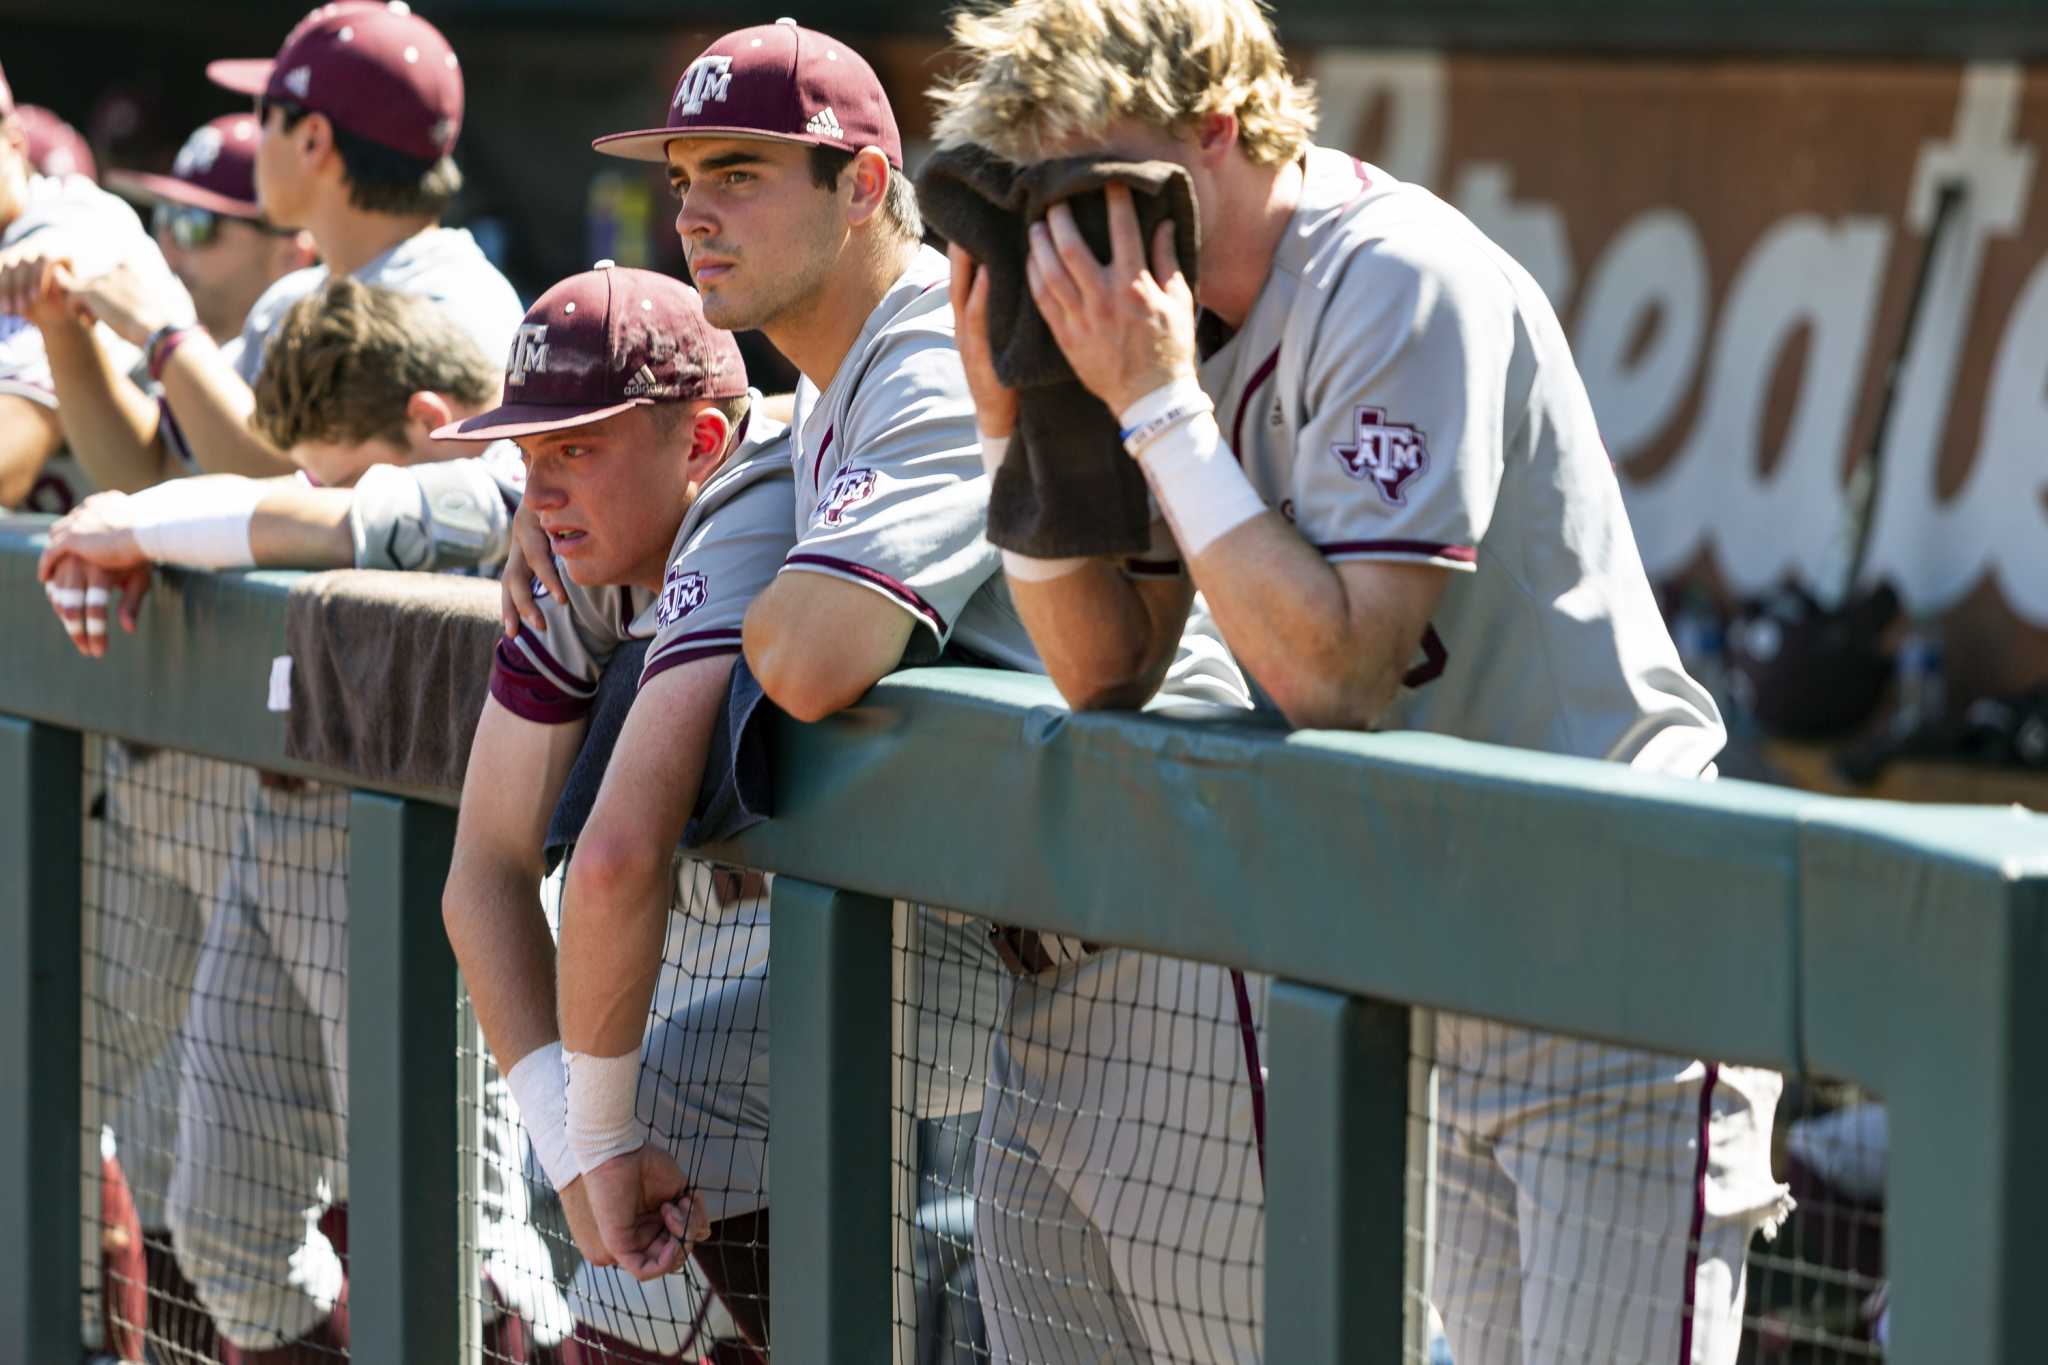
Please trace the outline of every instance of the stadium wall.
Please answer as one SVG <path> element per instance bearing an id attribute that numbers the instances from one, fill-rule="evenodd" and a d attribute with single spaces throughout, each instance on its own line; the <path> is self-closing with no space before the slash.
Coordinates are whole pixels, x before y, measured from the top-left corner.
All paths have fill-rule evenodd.
<path id="1" fill-rule="evenodd" d="M 796 1360 L 887 1361 L 888 1129 L 864 1077 L 887 1076 L 888 897 L 913 898 L 1027 926 L 1274 974 L 1270 1138 L 1276 1182 L 1269 1195 L 1268 1357 L 1292 1360 L 1396 1359 L 1402 1334 L 1402 1139 L 1409 1010 L 1441 1007 L 1674 1052 L 1850 1076 L 1887 1097 L 1894 1119 L 1887 1230 L 1900 1365 L 2034 1360 L 2048 1180 L 2036 1139 L 2048 1126 L 2048 820 L 2013 809 L 1898 807 L 1725 782 L 1704 784 L 1425 735 L 1295 734 L 1066 711 L 1043 679 L 980 670 L 928 669 L 895 675 L 831 723 L 777 725 L 775 819 L 710 855 L 776 872 L 774 1165 L 793 1181 L 781 1203 L 802 1233 L 774 1239 L 773 1278 L 819 1290 L 776 1297 L 775 1338 Z M 14 517 L 0 528 L 0 1045 L 0 1357 L 64 1359 L 78 1333 L 80 742 L 91 731 L 353 785 L 352 774 L 309 767 L 285 753 L 283 718 L 262 706 L 298 574 L 161 575 L 138 630 L 97 663 L 76 656 L 33 579 L 44 521 Z M 364 1359 L 451 1359 L 460 1310 L 454 1219 L 418 1216 L 456 1201 L 455 1061 L 445 1039 L 458 985 L 436 913 L 452 828 L 450 790 L 357 791 L 351 815 L 351 1129 L 354 1340 Z M 362 685 L 426 695 L 446 679 L 364 679 Z M 481 584 L 475 608 L 487 635 L 494 596 Z"/>

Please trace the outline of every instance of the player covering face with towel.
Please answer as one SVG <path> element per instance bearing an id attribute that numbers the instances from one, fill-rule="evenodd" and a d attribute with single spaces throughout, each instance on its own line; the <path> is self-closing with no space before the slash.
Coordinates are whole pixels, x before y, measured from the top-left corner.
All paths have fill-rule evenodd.
<path id="1" fill-rule="evenodd" d="M 1422 729 L 1691 777 L 1706 773 L 1725 736 L 1710 697 L 1683 671 L 1656 609 L 1589 403 L 1552 308 L 1527 273 L 1456 211 L 1423 189 L 1314 142 L 1312 94 L 1289 75 L 1265 13 L 1251 0 L 1026 0 L 957 18 L 964 68 L 937 91 L 941 146 L 977 145 L 1020 164 L 1079 154 L 1174 162 L 1192 179 L 1202 239 L 1198 292 L 1184 280 L 1167 231 L 1141 241 L 1127 194 L 1109 192 L 1110 259 L 1089 250 L 1063 206 L 1029 229 L 1029 293 L 1078 378 L 1117 415 L 1127 453 L 1143 472 L 1186 576 L 1135 582 L 1104 561 L 1012 564 L 1012 595 L 1057 685 L 1076 706 L 1129 696 L 1174 638 L 1189 598 L 1199 589 L 1266 704 L 1300 727 Z M 1787 1207 L 1767 1163 L 1776 1074 L 1618 1049 L 1443 1015 L 1434 1039 L 1441 1077 L 1435 1292 L 1459 1365 L 1564 1361 L 1733 1361 L 1739 1339 L 1746 1241 Z M 1059 1100 L 1076 1081 L 1046 1031 L 1061 1010 L 1040 1000 L 1008 1020 L 1009 1090 L 990 1097 L 998 1147 L 1031 1150 L 1054 1176 L 1037 1194 L 1081 1204 L 1125 1266 L 1172 1240 L 1130 1178 L 1073 1180 L 1098 1142 L 1166 1124 L 1132 1091 L 1123 1110 L 1071 1123 Z M 1016 409 L 988 363 L 986 272 L 956 252 L 953 295 L 984 443 L 1002 446 Z M 985 1292 L 1026 1294 L 1032 1269 L 981 1257 Z M 1101 959 L 1074 969 L 1068 997 L 1084 998 Z"/>

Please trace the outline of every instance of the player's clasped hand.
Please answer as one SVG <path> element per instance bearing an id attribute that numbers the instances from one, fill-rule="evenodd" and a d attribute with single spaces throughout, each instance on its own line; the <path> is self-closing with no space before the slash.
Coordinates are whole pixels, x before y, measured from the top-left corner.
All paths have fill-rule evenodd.
<path id="1" fill-rule="evenodd" d="M 1114 183 L 1105 190 L 1113 256 L 1105 266 L 1083 238 L 1067 204 L 1056 204 L 1042 222 L 1031 225 L 1026 274 L 1032 297 L 1080 382 L 1119 415 L 1139 398 L 1176 379 L 1195 376 L 1195 312 L 1193 295 L 1176 257 L 1172 222 L 1162 222 L 1155 234 L 1148 270 L 1131 191 Z"/>
<path id="2" fill-rule="evenodd" d="M 650 1281 L 675 1272 L 694 1245 L 709 1237 L 709 1222 L 672 1157 L 651 1142 L 585 1172 L 581 1179 L 602 1248 L 584 1248 L 587 1255 L 598 1249 L 639 1280 Z"/>
<path id="3" fill-rule="evenodd" d="M 39 559 L 37 572 L 51 607 L 81 655 L 103 657 L 108 647 L 108 609 L 119 600 L 119 619 L 125 632 L 136 630 L 139 606 L 150 588 L 154 569 L 136 542 L 126 511 L 124 494 L 110 492 L 93 495 L 53 525 L 49 542 Z"/>
<path id="4" fill-rule="evenodd" d="M 535 579 L 560 602 L 566 596 L 547 536 L 530 504 L 523 500 L 513 519 L 508 557 L 501 579 L 501 622 L 506 637 L 516 636 L 522 623 L 541 635 L 546 633 L 546 619 L 537 605 L 533 587 Z"/>

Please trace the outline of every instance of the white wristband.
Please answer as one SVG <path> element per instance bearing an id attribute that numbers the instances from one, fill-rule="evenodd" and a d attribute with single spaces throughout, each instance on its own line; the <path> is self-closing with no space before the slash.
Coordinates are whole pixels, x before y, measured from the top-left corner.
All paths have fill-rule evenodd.
<path id="1" fill-rule="evenodd" d="M 1154 436 L 1137 459 L 1172 529 L 1184 557 L 1191 562 L 1219 538 L 1267 510 L 1224 441 L 1212 411 L 1193 412 Z"/>
<path id="2" fill-rule="evenodd" d="M 613 1158 L 639 1149 L 647 1141 L 647 1126 L 636 1117 L 635 1103 L 642 1058 L 637 1050 L 620 1056 L 602 1057 L 565 1050 L 567 1086 L 566 1125 L 569 1146 L 581 1172 L 587 1172 Z"/>
<path id="3" fill-rule="evenodd" d="M 1130 404 L 1119 416 L 1122 440 L 1128 453 L 1137 457 L 1165 432 L 1197 415 L 1214 412 L 1214 404 L 1194 377 L 1183 377 L 1152 391 Z"/>
<path id="4" fill-rule="evenodd" d="M 557 1192 L 579 1177 L 582 1170 L 570 1146 L 567 1133 L 567 1085 L 565 1051 L 558 1040 L 527 1054 L 506 1073 L 506 1080 L 541 1165 Z"/>
<path id="5" fill-rule="evenodd" d="M 992 436 L 984 432 L 978 432 L 980 444 L 980 452 L 985 473 L 992 478 L 1003 462 L 1011 441 L 1010 436 Z"/>
<path id="6" fill-rule="evenodd" d="M 254 562 L 250 541 L 250 526 L 254 511 L 269 490 L 262 481 L 236 476 L 214 476 L 198 479 L 173 479 L 127 497 L 126 503 L 136 544 L 154 562 L 208 569 L 250 567 Z"/>

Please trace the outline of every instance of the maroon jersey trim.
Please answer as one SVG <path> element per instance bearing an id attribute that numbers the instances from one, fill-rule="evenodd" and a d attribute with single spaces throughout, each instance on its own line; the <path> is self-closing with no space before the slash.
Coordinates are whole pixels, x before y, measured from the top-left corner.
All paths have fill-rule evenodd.
<path id="1" fill-rule="evenodd" d="M 873 568 L 836 557 L 807 552 L 796 552 L 786 558 L 784 568 L 801 568 L 821 570 L 866 583 L 881 589 L 927 623 L 943 641 L 949 631 L 944 617 L 914 590 L 894 577 Z"/>

